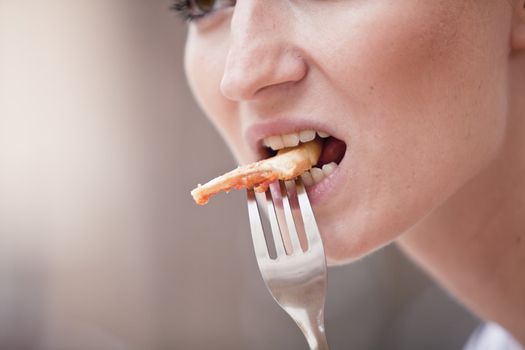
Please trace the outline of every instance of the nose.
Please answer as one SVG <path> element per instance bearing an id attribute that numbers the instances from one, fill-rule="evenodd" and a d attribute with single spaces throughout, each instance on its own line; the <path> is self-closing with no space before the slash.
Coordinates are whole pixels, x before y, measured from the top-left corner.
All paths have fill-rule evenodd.
<path id="1" fill-rule="evenodd" d="M 230 100 L 238 101 L 255 99 L 259 92 L 268 87 L 297 82 L 303 79 L 307 73 L 307 65 L 299 49 L 294 43 L 293 23 L 291 21 L 293 14 L 287 14 L 287 1 L 277 0 L 241 0 L 236 3 L 230 26 L 230 44 L 220 88 L 223 95 Z"/>

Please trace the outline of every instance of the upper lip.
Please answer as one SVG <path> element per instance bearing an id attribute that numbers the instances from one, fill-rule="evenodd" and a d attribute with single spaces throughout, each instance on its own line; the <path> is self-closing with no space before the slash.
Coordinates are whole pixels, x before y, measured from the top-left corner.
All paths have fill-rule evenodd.
<path id="1" fill-rule="evenodd" d="M 246 142 L 254 153 L 261 159 L 268 157 L 268 152 L 262 143 L 264 138 L 275 135 L 283 135 L 301 131 L 304 130 L 312 130 L 325 132 L 337 138 L 339 138 L 331 126 L 321 122 L 296 118 L 282 118 L 278 119 L 272 119 L 271 121 L 255 123 L 245 129 L 244 136 Z"/>

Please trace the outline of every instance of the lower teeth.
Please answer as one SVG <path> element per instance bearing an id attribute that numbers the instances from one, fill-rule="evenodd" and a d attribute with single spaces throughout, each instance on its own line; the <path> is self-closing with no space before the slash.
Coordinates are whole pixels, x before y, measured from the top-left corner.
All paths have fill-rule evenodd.
<path id="1" fill-rule="evenodd" d="M 309 187 L 319 183 L 324 180 L 324 178 L 330 175 L 336 169 L 337 165 L 335 162 L 331 162 L 331 163 L 323 165 L 322 168 L 314 167 L 302 174 L 301 178 L 305 186 Z"/>

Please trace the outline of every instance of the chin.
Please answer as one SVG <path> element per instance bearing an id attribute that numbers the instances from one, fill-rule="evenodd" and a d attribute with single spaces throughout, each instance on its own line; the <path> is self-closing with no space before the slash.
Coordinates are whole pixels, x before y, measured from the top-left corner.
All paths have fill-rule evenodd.
<path id="1" fill-rule="evenodd" d="M 356 244 L 339 244 L 336 242 L 326 241 L 325 239 L 324 245 L 326 258 L 328 266 L 338 266 L 350 264 L 364 257 L 389 244 L 392 241 L 388 241 L 381 244 L 375 245 L 368 244 L 367 242 L 353 242 Z"/>
<path id="2" fill-rule="evenodd" d="M 400 212 L 393 209 L 400 205 L 397 201 L 387 206 L 371 211 L 364 208 L 355 207 L 345 211 L 334 211 L 331 216 L 325 211 L 320 211 L 316 213 L 317 222 L 322 235 L 326 258 L 329 266 L 334 266 L 348 264 L 360 259 L 386 246 L 394 241 L 432 211 L 433 206 L 422 205 L 417 208 L 408 206 Z"/>
<path id="3" fill-rule="evenodd" d="M 341 224 L 337 225 L 330 224 L 321 219 L 319 222 L 320 229 L 322 236 L 328 266 L 337 266 L 351 263 L 364 257 L 372 253 L 388 244 L 393 240 L 391 233 L 379 232 L 374 232 L 370 229 L 358 228 L 350 223 L 345 222 Z"/>

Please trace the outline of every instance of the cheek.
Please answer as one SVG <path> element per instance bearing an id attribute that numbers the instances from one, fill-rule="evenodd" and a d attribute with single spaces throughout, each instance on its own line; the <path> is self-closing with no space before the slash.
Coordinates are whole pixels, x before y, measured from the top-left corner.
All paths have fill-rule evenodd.
<path id="1" fill-rule="evenodd" d="M 361 91 L 360 100 L 364 102 L 357 114 L 363 148 L 375 169 L 381 169 L 381 178 L 392 178 L 388 181 L 395 189 L 415 187 L 434 193 L 433 187 L 456 186 L 465 181 L 494 157 L 502 143 L 505 130 L 505 69 L 506 63 L 504 41 L 485 31 L 469 16 L 463 15 L 463 11 L 450 13 L 440 8 L 430 11 L 431 17 L 421 17 L 421 21 L 406 20 L 404 25 L 387 25 L 369 37 L 368 47 L 364 49 L 363 71 L 370 73 L 360 78 L 367 82 L 368 91 Z M 493 30 L 499 26 L 488 26 Z M 505 31 L 499 31 L 504 38 Z"/>
<path id="2" fill-rule="evenodd" d="M 185 51 L 184 62 L 186 75 L 191 89 L 200 107 L 216 128 L 232 150 L 243 148 L 238 146 L 242 143 L 241 135 L 241 131 L 236 104 L 224 98 L 220 90 L 220 83 L 222 78 L 228 47 L 228 34 L 226 30 L 218 28 L 204 36 L 197 33 L 195 28 L 190 26 Z M 237 159 L 242 157 L 236 154 Z"/>
<path id="3" fill-rule="evenodd" d="M 343 260 L 362 255 L 389 242 L 444 202 L 495 158 L 504 140 L 506 123 L 506 60 L 505 37 L 507 30 L 497 23 L 487 25 L 490 32 L 467 17 L 432 7 L 420 13 L 431 13 L 429 17 L 405 18 L 401 15 L 380 18 L 381 25 L 361 23 L 357 32 L 350 34 L 354 40 L 345 42 L 339 49 L 346 62 L 332 61 L 334 69 L 326 74 L 334 78 L 337 92 L 349 112 L 351 141 L 349 179 L 347 185 L 349 199 L 336 205 L 344 207 L 348 216 L 342 221 L 327 213 L 323 224 L 331 234 L 326 245 L 332 260 Z M 341 71 L 345 72 L 343 78 L 335 78 Z"/>

